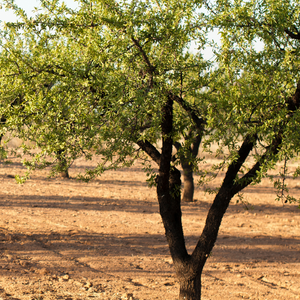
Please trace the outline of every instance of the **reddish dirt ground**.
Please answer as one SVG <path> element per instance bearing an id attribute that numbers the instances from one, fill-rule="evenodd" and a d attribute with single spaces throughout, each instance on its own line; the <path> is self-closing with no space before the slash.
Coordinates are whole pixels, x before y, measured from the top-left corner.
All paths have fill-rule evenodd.
<path id="1" fill-rule="evenodd" d="M 155 189 L 148 188 L 145 181 L 146 177 L 139 162 L 131 168 L 105 172 L 101 177 L 86 183 L 76 180 L 75 176 L 92 162 L 77 160 L 70 170 L 71 179 L 47 178 L 47 171 L 36 171 L 24 185 L 17 185 L 13 176 L 24 171 L 18 159 L 10 158 L 10 164 L 0 163 L 0 299 L 29 300 L 62 299 L 66 300 L 85 299 L 157 299 L 172 300 L 177 298 L 179 286 L 176 281 L 164 234 L 162 223 L 159 215 Z M 275 201 L 276 193 L 271 183 L 264 181 L 257 186 L 251 186 L 244 191 L 244 200 L 251 204 L 250 210 L 245 209 L 244 205 L 233 200 L 223 220 L 218 239 L 214 249 L 205 266 L 202 279 L 203 284 L 202 299 L 218 300 L 225 299 L 268 299 L 277 300 L 300 299 L 300 211 L 297 204 L 283 204 Z M 182 204 L 184 229 L 189 252 L 193 249 L 200 234 L 213 196 L 205 193 L 203 188 L 197 187 L 195 194 L 195 203 Z M 293 195 L 300 196 L 299 181 L 291 181 Z M 222 178 L 218 177 L 210 186 L 216 185 Z"/>

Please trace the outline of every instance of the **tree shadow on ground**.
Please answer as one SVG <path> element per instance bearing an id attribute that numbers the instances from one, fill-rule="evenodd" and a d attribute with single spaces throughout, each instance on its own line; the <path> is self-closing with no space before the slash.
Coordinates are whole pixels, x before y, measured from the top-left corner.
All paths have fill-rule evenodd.
<path id="1" fill-rule="evenodd" d="M 2 253 L 8 253 L 16 259 L 1 260 L 0 267 L 0 273 L 7 268 L 14 268 L 14 263 L 19 269 L 20 265 L 30 269 L 42 269 L 44 266 L 39 257 L 50 257 L 50 264 L 55 269 L 56 262 L 66 261 L 64 269 L 67 273 L 69 266 L 73 271 L 77 264 L 100 272 L 107 271 L 109 260 L 119 258 L 121 267 L 125 273 L 131 271 L 130 262 L 135 262 L 137 257 L 147 257 L 149 258 L 168 257 L 169 253 L 166 240 L 164 236 L 159 234 L 154 235 L 152 234 L 141 235 L 133 234 L 123 234 L 119 236 L 110 234 L 91 233 L 86 231 L 81 231 L 73 230 L 66 233 L 50 231 L 46 233 L 24 234 L 0 229 L 0 236 L 1 244 L 0 248 Z M 220 235 L 212 255 L 215 261 L 231 263 L 251 261 L 278 262 L 278 260 L 288 263 L 300 262 L 299 254 L 300 248 L 300 239 L 292 238 L 282 238 L 279 236 L 224 236 Z M 190 235 L 186 237 L 188 244 L 196 244 L 198 237 Z M 29 264 L 22 264 L 22 257 L 30 258 Z M 134 271 L 144 272 L 142 267 L 138 270 L 134 267 Z M 281 252 L 284 249 L 285 254 L 283 258 Z M 96 264 L 99 267 L 91 267 Z M 168 272 L 173 272 L 169 268 Z M 129 259 L 128 263 L 125 262 Z"/>
<path id="2" fill-rule="evenodd" d="M 139 200 L 110 198 L 95 197 L 79 196 L 70 197 L 58 196 L 26 195 L 0 195 L 0 207 L 15 207 L 48 208 L 55 208 L 73 211 L 114 211 L 131 212 L 149 214 L 158 213 L 158 203 L 152 200 L 147 200 L 141 199 Z M 226 213 L 225 217 L 231 215 L 247 212 L 254 213 L 258 215 L 277 215 L 289 213 L 296 213 L 300 212 L 298 205 L 292 204 L 286 204 L 281 206 L 275 205 L 267 205 L 263 204 L 259 205 L 256 204 L 252 206 L 250 210 L 246 210 L 242 204 L 231 204 Z M 201 219 L 206 218 L 206 213 L 211 204 L 210 202 L 197 200 L 197 202 L 191 203 L 182 203 L 183 214 L 190 215 L 198 212 Z M 251 218 L 251 216 L 245 216 L 245 220 Z"/>
<path id="3" fill-rule="evenodd" d="M 48 196 L 24 195 L 20 196 L 12 195 L 0 195 L 0 207 L 39 208 L 54 208 L 75 211 L 115 211 L 130 212 L 148 214 L 158 213 L 158 204 L 148 200 L 117 199 L 80 196 L 74 197 Z"/>

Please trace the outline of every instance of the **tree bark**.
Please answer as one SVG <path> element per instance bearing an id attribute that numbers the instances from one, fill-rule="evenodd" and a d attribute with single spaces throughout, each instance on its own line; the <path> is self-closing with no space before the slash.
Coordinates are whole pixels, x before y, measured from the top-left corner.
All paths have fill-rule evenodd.
<path id="1" fill-rule="evenodd" d="M 197 274 L 190 276 L 181 277 L 179 281 L 180 285 L 179 300 L 200 300 L 201 298 L 201 273 L 203 272 L 199 272 Z"/>

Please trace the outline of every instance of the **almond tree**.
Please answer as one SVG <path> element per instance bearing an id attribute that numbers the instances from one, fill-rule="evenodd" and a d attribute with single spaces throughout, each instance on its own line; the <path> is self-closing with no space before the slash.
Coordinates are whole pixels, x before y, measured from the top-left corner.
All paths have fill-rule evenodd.
<path id="1" fill-rule="evenodd" d="M 12 80 L 11 86 L 5 83 L 1 90 L 2 95 L 11 93 L 11 87 L 18 89 L 21 83 L 25 98 L 22 109 L 11 109 L 7 105 L 7 126 L 14 129 L 21 137 L 34 139 L 45 154 L 50 154 L 65 146 L 72 159 L 83 153 L 89 157 L 94 153 L 103 155 L 105 162 L 87 173 L 84 178 L 88 179 L 100 174 L 108 167 L 116 167 L 131 163 L 139 154 L 136 144 L 160 167 L 155 179 L 160 212 L 176 274 L 180 284 L 179 299 L 197 300 L 201 299 L 201 273 L 216 241 L 221 222 L 232 198 L 250 184 L 258 183 L 278 161 L 291 158 L 299 152 L 299 137 L 294 132 L 299 123 L 300 87 L 298 83 L 297 36 L 297 11 L 279 1 L 217 1 L 212 5 L 206 1 L 104 1 L 79 1 L 79 8 L 75 11 L 58 5 L 58 1 L 41 1 L 45 11 L 38 14 L 35 19 L 30 19 L 10 1 L 6 1 L 7 5 L 14 7 L 21 20 L 16 24 L 9 24 L 4 32 L 1 73 L 3 82 Z M 178 168 L 180 161 L 195 166 L 196 158 L 189 150 L 201 143 L 206 150 L 213 141 L 220 145 L 217 154 L 224 154 L 224 162 L 219 167 L 226 171 L 223 181 L 216 193 L 209 210 L 203 230 L 192 253 L 187 252 L 181 218 L 181 174 Z M 218 27 L 222 36 L 222 46 L 215 49 L 215 64 L 204 61 L 201 50 L 209 45 L 206 35 L 211 26 Z M 255 49 L 254 44 L 257 37 L 264 41 L 263 51 Z M 191 42 L 195 42 L 199 50 L 190 50 Z M 290 16 L 288 22 L 280 20 L 283 15 Z M 205 170 L 205 161 L 199 165 L 199 170 Z M 45 85 L 50 82 L 55 83 L 50 90 Z M 284 40 L 286 48 L 278 47 Z M 157 143 L 157 138 L 161 138 L 161 147 Z M 31 112 L 24 118 L 23 111 Z M 268 34 L 271 27 L 273 35 Z"/>

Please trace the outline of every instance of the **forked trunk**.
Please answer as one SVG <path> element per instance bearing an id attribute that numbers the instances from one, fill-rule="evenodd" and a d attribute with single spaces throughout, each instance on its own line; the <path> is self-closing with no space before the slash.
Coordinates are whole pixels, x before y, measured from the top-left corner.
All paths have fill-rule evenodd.
<path id="1" fill-rule="evenodd" d="M 179 300 L 200 300 L 201 298 L 201 275 L 200 271 L 197 275 L 190 277 L 187 276 L 179 278 L 180 287 Z"/>

